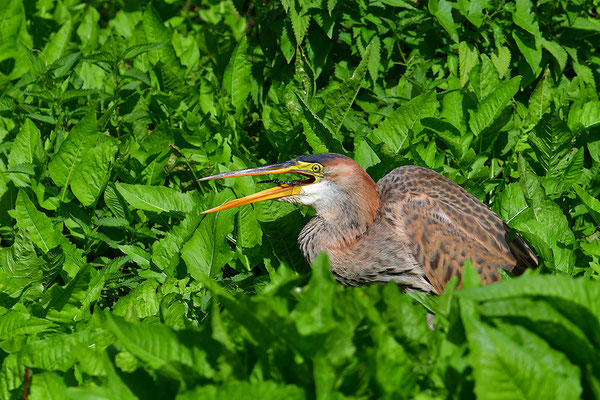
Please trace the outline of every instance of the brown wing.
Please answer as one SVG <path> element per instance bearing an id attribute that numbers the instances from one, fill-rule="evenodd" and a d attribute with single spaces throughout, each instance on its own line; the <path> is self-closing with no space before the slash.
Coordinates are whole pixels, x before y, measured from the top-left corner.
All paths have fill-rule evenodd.
<path id="1" fill-rule="evenodd" d="M 452 276 L 461 277 L 465 259 L 470 259 L 480 275 L 484 284 L 500 280 L 499 267 L 517 274 L 521 273 L 526 268 L 536 268 L 537 258 L 521 238 L 516 236 L 510 243 L 508 237 L 509 228 L 499 216 L 468 192 L 454 182 L 432 170 L 415 166 L 406 166 L 395 169 L 378 182 L 381 198 L 381 215 L 398 220 L 396 227 L 398 234 L 407 236 L 414 256 L 422 267 L 429 281 L 440 294 Z"/>

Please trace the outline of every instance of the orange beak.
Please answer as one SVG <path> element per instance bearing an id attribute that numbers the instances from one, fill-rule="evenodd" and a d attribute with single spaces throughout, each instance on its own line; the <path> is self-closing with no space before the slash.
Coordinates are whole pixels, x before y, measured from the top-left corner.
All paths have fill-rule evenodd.
<path id="1" fill-rule="evenodd" d="M 315 176 L 308 170 L 303 169 L 303 163 L 292 160 L 287 162 L 254 168 L 240 170 L 222 173 L 209 176 L 199 179 L 199 181 L 246 176 L 293 173 L 307 176 L 309 179 L 298 181 L 286 182 L 279 186 L 261 191 L 245 197 L 227 202 L 222 205 L 202 212 L 202 214 L 211 213 L 265 200 L 272 200 L 300 194 L 302 186 L 315 182 Z"/>

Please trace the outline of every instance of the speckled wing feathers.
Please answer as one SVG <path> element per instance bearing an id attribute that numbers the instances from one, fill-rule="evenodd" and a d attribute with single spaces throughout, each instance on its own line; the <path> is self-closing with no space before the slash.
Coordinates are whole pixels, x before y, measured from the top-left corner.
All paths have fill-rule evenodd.
<path id="1" fill-rule="evenodd" d="M 509 244 L 508 237 L 509 228 L 498 215 L 457 184 L 434 171 L 415 166 L 406 166 L 395 169 L 378 182 L 381 199 L 381 217 L 389 222 L 399 235 L 405 235 L 413 254 L 432 286 L 440 293 L 453 275 L 461 277 L 464 260 L 469 257 L 485 284 L 500 280 L 499 267 L 519 274 L 524 268 L 537 266 L 537 260 L 525 243 L 518 236 Z"/>

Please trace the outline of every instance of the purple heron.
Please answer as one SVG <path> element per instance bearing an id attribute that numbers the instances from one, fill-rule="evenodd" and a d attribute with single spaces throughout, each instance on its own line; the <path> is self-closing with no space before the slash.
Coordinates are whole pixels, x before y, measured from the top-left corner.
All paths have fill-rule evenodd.
<path id="1" fill-rule="evenodd" d="M 372 283 L 395 282 L 406 290 L 440 294 L 452 276 L 461 277 L 464 261 L 469 258 L 485 285 L 500 280 L 499 268 L 518 274 L 537 265 L 537 259 L 526 243 L 519 237 L 509 238 L 509 227 L 497 214 L 456 183 L 432 170 L 416 166 L 403 166 L 395 169 L 376 183 L 354 160 L 339 154 L 327 153 L 304 156 L 282 163 L 222 173 L 202 178 L 199 181 L 246 176 L 291 173 L 301 175 L 306 179 L 290 181 L 268 180 L 281 185 L 241 198 L 203 212 L 210 213 L 264 200 L 275 200 L 305 205 L 314 209 L 316 214 L 302 230 L 298 238 L 300 248 L 309 264 L 323 250 L 329 255 L 331 273 L 341 283 L 354 286 Z"/>

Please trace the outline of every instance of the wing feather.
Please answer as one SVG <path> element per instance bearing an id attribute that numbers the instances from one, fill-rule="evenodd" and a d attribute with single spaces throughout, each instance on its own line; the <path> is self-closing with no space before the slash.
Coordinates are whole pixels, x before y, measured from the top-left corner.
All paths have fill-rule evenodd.
<path id="1" fill-rule="evenodd" d="M 521 238 L 517 236 L 510 242 L 508 234 L 510 229 L 499 216 L 464 189 L 449 179 L 431 170 L 415 166 L 403 166 L 392 171 L 378 182 L 381 199 L 382 216 L 396 220 L 395 229 L 407 238 L 412 252 L 433 287 L 441 293 L 447 282 L 455 275 L 461 278 L 464 261 L 468 258 L 478 271 L 484 284 L 500 280 L 498 267 L 517 274 L 522 272 L 526 268 L 536 268 L 537 258 Z"/>

